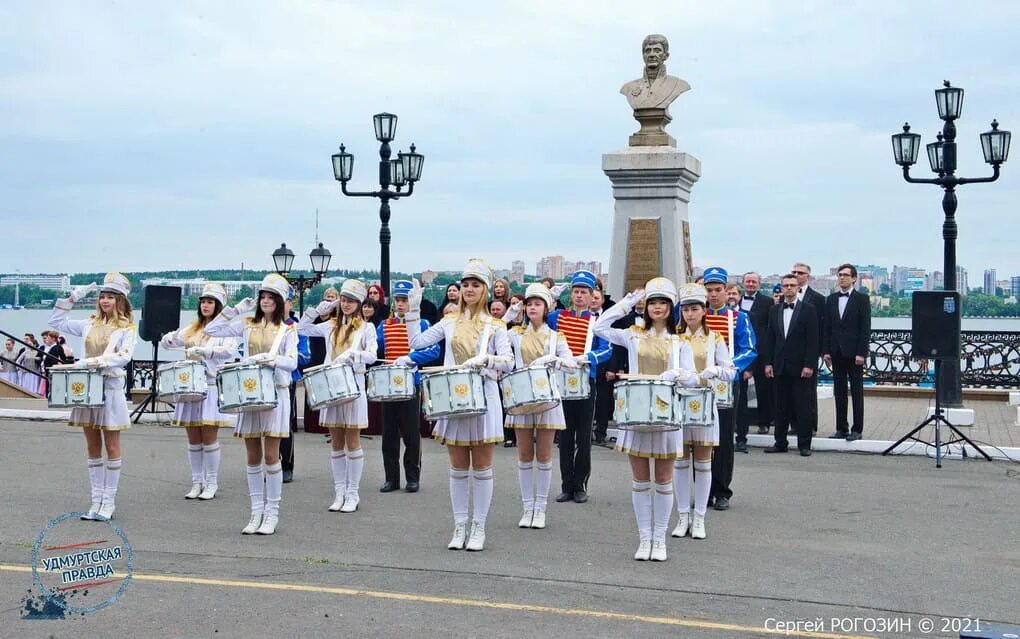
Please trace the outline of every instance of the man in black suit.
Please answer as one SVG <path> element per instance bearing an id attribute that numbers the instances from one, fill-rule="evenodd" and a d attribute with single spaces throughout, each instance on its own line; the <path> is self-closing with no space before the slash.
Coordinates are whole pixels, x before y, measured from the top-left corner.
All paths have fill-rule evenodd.
<path id="1" fill-rule="evenodd" d="M 797 277 L 799 289 L 798 300 L 807 302 L 813 306 L 818 319 L 819 338 L 823 333 L 825 320 L 824 313 L 826 297 L 821 293 L 815 289 L 811 288 L 809 284 L 811 277 L 811 267 L 803 263 L 796 263 L 790 272 Z M 819 350 L 817 356 L 821 357 L 821 343 L 819 340 Z"/>
<path id="2" fill-rule="evenodd" d="M 753 412 L 747 406 L 748 381 L 753 377 L 756 392 L 758 433 L 766 434 L 773 419 L 773 407 L 772 380 L 764 376 L 764 361 L 760 357 L 740 377 L 740 400 L 738 404 L 735 452 L 747 453 L 747 436 Z M 749 315 L 753 329 L 758 340 L 762 340 L 768 327 L 769 312 L 774 304 L 771 297 L 760 292 L 760 276 L 754 272 L 748 272 L 743 275 L 743 293 L 739 301 L 739 308 Z"/>
<path id="3" fill-rule="evenodd" d="M 822 342 L 823 359 L 833 372 L 836 419 L 836 432 L 830 438 L 852 441 L 860 439 L 863 428 L 863 373 L 869 348 L 871 326 L 870 301 L 869 296 L 853 289 L 857 279 L 857 270 L 852 264 L 843 264 L 837 270 L 839 290 L 827 297 Z M 853 420 L 852 429 L 848 428 L 847 413 L 847 384 L 848 378 L 853 407 Z"/>
<path id="4" fill-rule="evenodd" d="M 769 326 L 762 341 L 766 376 L 775 380 L 776 409 L 775 424 L 775 445 L 765 449 L 765 453 L 786 453 L 788 448 L 787 432 L 792 421 L 796 423 L 797 443 L 801 456 L 811 456 L 811 441 L 817 422 L 816 381 L 819 336 L 817 311 L 809 302 L 798 300 L 799 286 L 797 276 L 791 273 L 782 278 L 783 303 L 771 308 Z"/>

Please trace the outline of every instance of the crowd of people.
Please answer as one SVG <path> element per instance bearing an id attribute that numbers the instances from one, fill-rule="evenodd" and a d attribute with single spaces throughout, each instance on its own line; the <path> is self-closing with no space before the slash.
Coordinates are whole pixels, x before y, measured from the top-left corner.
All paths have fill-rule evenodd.
<path id="1" fill-rule="evenodd" d="M 51 366 L 70 363 L 74 361 L 73 349 L 66 343 L 66 339 L 56 330 L 44 330 L 41 334 L 43 341 L 41 346 L 33 333 L 25 333 L 19 345 L 11 338 L 6 339 L 4 348 L 0 353 L 0 378 L 17 385 L 33 393 L 45 396 L 47 388 L 46 374 Z"/>
<path id="2" fill-rule="evenodd" d="M 176 403 L 171 423 L 186 430 L 191 482 L 186 499 L 211 500 L 217 493 L 220 455 L 219 428 L 229 426 L 244 440 L 251 515 L 242 534 L 274 534 L 279 524 L 283 487 L 294 473 L 293 432 L 297 430 L 296 382 L 319 363 L 350 365 L 357 385 L 357 399 L 318 410 L 317 423 L 328 431 L 333 495 L 327 511 L 356 513 L 365 458 L 360 438 L 375 413 L 382 426 L 383 494 L 401 489 L 415 493 L 421 482 L 422 377 L 432 370 L 477 370 L 486 409 L 468 415 L 452 414 L 433 420 L 430 435 L 448 450 L 453 533 L 448 548 L 482 551 L 493 490 L 494 447 L 513 432 L 521 497 L 520 528 L 545 529 L 556 445 L 561 480 L 556 503 L 587 503 L 592 443 L 605 443 L 614 408 L 614 386 L 637 378 L 694 390 L 722 382 L 729 395 L 711 402 L 709 422 L 698 428 L 621 428 L 614 447 L 630 459 L 633 508 L 639 537 L 635 560 L 666 560 L 666 534 L 675 504 L 678 515 L 672 536 L 705 539 L 707 509 L 727 510 L 732 494 L 734 452 L 746 453 L 750 424 L 776 438 L 766 453 L 786 453 L 791 428 L 802 456 L 809 456 L 817 421 L 817 374 L 820 360 L 833 369 L 837 414 L 834 437 L 858 440 L 863 430 L 863 372 L 870 330 L 870 303 L 855 287 L 856 269 L 848 263 L 838 267 L 839 290 L 826 297 L 809 287 L 810 267 L 797 263 L 768 296 L 760 290 L 760 277 L 751 271 L 735 286 L 724 268 L 708 267 L 697 281 L 680 285 L 660 276 L 614 303 L 593 273 L 578 270 L 566 285 L 543 280 L 517 295 L 480 260 L 472 260 L 436 305 L 424 300 L 418 281 L 395 281 L 390 291 L 352 279 L 326 291 L 320 304 L 296 318 L 292 311 L 294 290 L 283 276 L 269 274 L 259 286 L 258 295 L 229 307 L 224 287 L 211 282 L 203 290 L 195 321 L 162 337 L 163 347 L 183 349 L 186 359 L 202 363 L 210 386 L 241 350 L 240 364 L 267 368 L 282 400 L 269 410 L 223 414 L 213 392 L 203 400 Z M 73 407 L 70 422 L 85 432 L 91 500 L 85 519 L 113 517 L 121 467 L 120 431 L 130 427 L 123 384 L 137 336 L 124 275 L 109 273 L 102 284 L 74 288 L 68 298 L 57 302 L 45 338 L 49 351 L 34 360 L 97 370 L 107 391 L 101 408 Z M 504 415 L 500 377 L 521 370 L 559 370 L 583 389 L 539 413 Z M 365 375 L 373 366 L 401 366 L 412 372 L 415 391 L 399 401 L 367 402 Z M 68 313 L 77 301 L 98 289 L 96 312 L 87 320 L 70 320 Z M 84 357 L 76 361 L 57 331 L 83 338 Z M 748 408 L 749 389 L 755 390 L 757 409 Z M 852 421 L 847 416 L 848 385 L 853 404 Z M 3 359 L 25 362 L 25 351 Z"/>

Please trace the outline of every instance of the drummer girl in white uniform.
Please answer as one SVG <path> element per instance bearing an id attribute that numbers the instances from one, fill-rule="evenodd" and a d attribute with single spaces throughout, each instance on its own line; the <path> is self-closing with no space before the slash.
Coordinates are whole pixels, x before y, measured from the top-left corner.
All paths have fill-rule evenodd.
<path id="1" fill-rule="evenodd" d="M 710 403 L 714 422 L 711 427 L 685 428 L 683 432 L 683 449 L 675 463 L 674 485 L 678 515 L 678 523 L 672 534 L 673 537 L 684 537 L 689 531 L 693 539 L 702 539 L 706 538 L 705 519 L 712 480 L 711 472 L 713 449 L 719 445 L 719 418 L 713 397 Z M 697 385 L 708 386 L 711 379 L 733 380 L 737 374 L 726 343 L 722 336 L 708 328 L 703 321 L 706 313 L 707 293 L 703 285 L 696 284 L 681 286 L 680 295 L 681 316 L 678 332 L 691 349 L 697 378 Z M 695 494 L 693 520 L 690 515 L 692 482 Z M 692 481 L 690 459 L 693 451 L 693 469 L 697 479 Z"/>
<path id="2" fill-rule="evenodd" d="M 88 473 L 91 487 L 91 506 L 82 519 L 95 519 L 99 516 L 109 519 L 113 518 L 121 468 L 120 431 L 131 428 L 125 393 L 126 366 L 130 363 L 137 340 L 137 329 L 133 321 L 132 308 L 127 296 L 130 291 L 130 282 L 120 273 L 113 272 L 106 275 L 102 285 L 91 284 L 74 288 L 67 299 L 58 300 L 48 323 L 55 330 L 83 338 L 85 357 L 74 364 L 76 368 L 98 369 L 104 380 L 104 405 L 100 408 L 74 407 L 71 411 L 70 425 L 82 428 L 86 440 Z M 100 292 L 95 313 L 87 320 L 71 320 L 68 315 L 74 303 L 98 289 Z M 105 463 L 102 452 L 105 444 L 106 453 Z"/>
<path id="3" fill-rule="evenodd" d="M 599 317 L 594 328 L 595 333 L 607 340 L 628 350 L 630 373 L 656 376 L 668 381 L 683 381 L 693 378 L 694 363 L 690 348 L 676 333 L 673 311 L 677 296 L 676 286 L 668 278 L 658 277 L 649 281 L 644 290 L 639 289 L 629 294 Z M 629 455 L 632 474 L 632 502 L 639 532 L 640 542 L 634 558 L 639 560 L 663 561 L 667 559 L 665 540 L 673 505 L 673 464 L 681 449 L 681 434 L 679 430 L 656 432 L 622 430 L 615 448 Z M 644 325 L 621 329 L 611 328 L 614 322 L 626 316 L 643 299 L 645 300 Z M 654 460 L 654 497 L 650 480 L 648 459 Z"/>
<path id="4" fill-rule="evenodd" d="M 546 505 L 552 474 L 552 450 L 555 431 L 565 429 L 565 423 L 562 405 L 558 403 L 553 409 L 538 413 L 506 416 L 507 427 L 516 430 L 518 446 L 518 471 L 523 513 L 518 525 L 522 528 L 544 528 L 546 523 Z M 533 283 L 526 289 L 524 307 L 527 325 L 510 328 L 508 335 L 514 353 L 515 369 L 554 364 L 573 368 L 577 366 L 564 336 L 548 327 L 545 317 L 554 306 L 554 299 L 549 289 L 541 283 Z M 537 478 L 533 471 L 537 455 Z"/>
<path id="5" fill-rule="evenodd" d="M 270 274 L 264 278 L 259 288 L 258 301 L 246 298 L 233 307 L 227 307 L 204 327 L 206 335 L 219 338 L 243 337 L 244 353 L 243 363 L 273 367 L 278 403 L 270 410 L 242 412 L 238 415 L 234 436 L 244 438 L 247 458 L 247 478 L 252 511 L 249 523 L 242 530 L 242 534 L 274 534 L 279 521 L 279 509 L 282 496 L 282 468 L 279 452 L 281 439 L 290 436 L 290 404 L 288 394 L 292 372 L 297 366 L 297 334 L 294 327 L 286 324 L 284 301 L 290 296 L 290 284 L 279 274 Z M 255 314 L 252 319 L 240 316 L 253 310 Z"/>
<path id="6" fill-rule="evenodd" d="M 202 329 L 222 311 L 227 299 L 226 289 L 220 283 L 210 282 L 204 285 L 200 298 L 197 318 L 185 328 L 165 334 L 160 343 L 165 349 L 184 348 L 187 359 L 201 362 L 205 365 L 208 388 L 204 401 L 176 402 L 171 424 L 186 429 L 192 485 L 185 498 L 207 500 L 214 498 L 218 487 L 218 472 L 221 454 L 221 447 L 218 441 L 218 428 L 233 425 L 232 416 L 219 412 L 215 380 L 216 372 L 220 365 L 233 359 L 237 351 L 237 338 L 210 338 Z"/>
<path id="7" fill-rule="evenodd" d="M 350 513 L 356 511 L 360 501 L 359 488 L 364 466 L 364 453 L 360 441 L 360 432 L 368 427 L 368 408 L 365 390 L 365 368 L 377 360 L 377 341 L 375 325 L 361 318 L 361 308 L 368 291 L 360 280 L 349 279 L 343 282 L 337 301 L 324 301 L 315 309 L 307 310 L 298 325 L 299 334 L 326 339 L 326 362 L 349 364 L 353 366 L 360 395 L 354 400 L 340 405 L 320 409 L 319 425 L 328 428 L 331 436 L 331 463 L 334 485 L 334 499 L 328 511 Z M 317 317 L 332 318 L 328 321 L 316 324 Z M 340 313 L 333 317 L 333 311 L 339 305 Z"/>
<path id="8" fill-rule="evenodd" d="M 445 366 L 481 369 L 487 408 L 485 414 L 439 419 L 435 424 L 432 437 L 447 446 L 450 462 L 450 488 L 455 530 L 447 548 L 480 551 L 484 548 L 486 519 L 493 495 L 493 478 L 492 463 L 496 442 L 503 441 L 503 417 L 497 379 L 498 373 L 510 371 L 513 359 L 504 321 L 491 318 L 486 309 L 493 276 L 490 268 L 481 260 L 471 259 L 463 272 L 458 312 L 447 315 L 437 324 L 422 332 L 419 327 L 421 291 L 417 281 L 408 296 L 410 310 L 406 317 L 410 346 L 414 349 L 422 349 L 445 340 Z M 469 474 L 472 479 L 471 498 L 473 505 L 470 534 L 468 530 Z"/>

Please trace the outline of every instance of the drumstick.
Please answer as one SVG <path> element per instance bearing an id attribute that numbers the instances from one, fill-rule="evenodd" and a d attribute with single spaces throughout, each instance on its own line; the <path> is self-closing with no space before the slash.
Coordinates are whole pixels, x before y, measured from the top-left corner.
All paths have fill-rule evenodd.
<path id="1" fill-rule="evenodd" d="M 458 366 L 432 366 L 430 367 L 425 367 L 420 369 L 420 372 L 424 373 L 439 372 L 443 371 L 456 370 L 464 367 Z"/>
<path id="2" fill-rule="evenodd" d="M 617 376 L 621 379 L 626 380 L 658 380 L 661 378 L 657 375 L 639 374 L 622 373 Z"/>

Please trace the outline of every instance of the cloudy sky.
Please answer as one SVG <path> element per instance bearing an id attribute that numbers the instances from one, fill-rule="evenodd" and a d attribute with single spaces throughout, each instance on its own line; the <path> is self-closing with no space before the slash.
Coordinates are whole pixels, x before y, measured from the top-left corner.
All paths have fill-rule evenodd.
<path id="1" fill-rule="evenodd" d="M 961 175 L 986 175 L 977 137 L 993 118 L 1020 135 L 1020 49 L 1015 33 L 1020 5 L 1006 2 L 864 1 L 684 1 L 652 2 L 516 0 L 509 2 L 247 2 L 4 2 L 0 12 L 0 271 L 45 272 L 230 267 L 269 268 L 272 249 L 284 240 L 302 256 L 313 247 L 315 209 L 320 211 L 320 238 L 333 253 L 335 267 L 364 267 L 378 264 L 378 206 L 376 200 L 342 198 L 328 159 L 342 140 L 356 157 L 353 189 L 372 189 L 378 159 L 371 114 L 386 110 L 400 115 L 394 151 L 415 143 L 426 157 L 423 178 L 412 198 L 393 204 L 393 268 L 403 270 L 459 268 L 466 258 L 479 255 L 498 267 L 551 254 L 607 261 L 613 204 L 600 155 L 623 148 L 636 125 L 618 88 L 641 73 L 640 44 L 645 33 L 662 32 L 671 40 L 668 70 L 694 87 L 673 104 L 670 131 L 682 150 L 701 158 L 704 175 L 694 188 L 690 209 L 695 263 L 777 272 L 802 259 L 819 269 L 842 261 L 941 268 L 941 190 L 903 182 L 888 139 L 908 118 L 927 143 L 940 128 L 932 92 L 945 77 L 967 90 L 959 130 Z M 958 260 L 979 284 L 982 269 L 996 267 L 1000 277 L 1020 274 L 1016 215 L 1020 189 L 1020 158 L 1013 158 L 999 183 L 960 188 Z M 915 175 L 930 176 L 923 158 Z"/>

